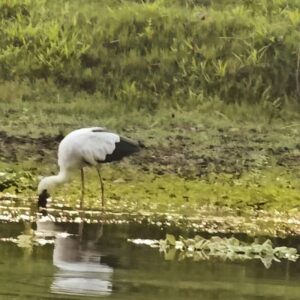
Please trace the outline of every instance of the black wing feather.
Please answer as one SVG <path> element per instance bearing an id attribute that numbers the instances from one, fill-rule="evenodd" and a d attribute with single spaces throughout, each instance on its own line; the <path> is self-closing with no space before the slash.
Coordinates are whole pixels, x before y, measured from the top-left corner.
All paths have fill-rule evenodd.
<path id="1" fill-rule="evenodd" d="M 120 142 L 116 143 L 115 145 L 115 149 L 112 154 L 107 155 L 105 160 L 100 162 L 104 163 L 114 161 L 118 161 L 125 157 L 130 156 L 130 155 L 139 151 L 140 151 L 140 145 L 137 143 L 129 139 L 124 137 L 120 137 Z"/>

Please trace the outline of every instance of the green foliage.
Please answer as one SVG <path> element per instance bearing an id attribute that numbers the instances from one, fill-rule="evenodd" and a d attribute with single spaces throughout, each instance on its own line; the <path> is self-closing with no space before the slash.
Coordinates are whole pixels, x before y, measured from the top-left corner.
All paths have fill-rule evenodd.
<path id="1" fill-rule="evenodd" d="M 22 1 L 4 1 L 0 6 L 0 79 L 5 80 L 25 80 L 35 81 L 39 79 L 51 80 L 58 85 L 69 86 L 76 91 L 86 90 L 90 93 L 100 92 L 104 96 L 124 103 L 128 106 L 154 108 L 162 101 L 184 105 L 188 100 L 199 101 L 213 97 L 217 97 L 227 102 L 258 101 L 284 102 L 288 97 L 296 98 L 299 92 L 299 69 L 297 63 L 299 52 L 300 6 L 297 1 L 278 0 L 264 1 L 217 1 L 178 0 L 174 1 L 163 0 L 149 1 L 63 1 Z"/>
<path id="2" fill-rule="evenodd" d="M 12 190 L 17 193 L 26 191 L 31 190 L 35 190 L 34 178 L 33 174 L 29 171 L 23 171 L 17 172 L 11 169 L 7 169 L 0 173 L 0 192 L 6 190 L 4 191 Z"/>

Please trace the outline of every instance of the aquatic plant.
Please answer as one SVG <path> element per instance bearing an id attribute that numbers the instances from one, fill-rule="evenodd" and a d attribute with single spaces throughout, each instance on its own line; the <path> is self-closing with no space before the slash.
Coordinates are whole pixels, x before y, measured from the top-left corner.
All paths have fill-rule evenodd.
<path id="1" fill-rule="evenodd" d="M 167 234 L 165 240 L 153 240 L 131 239 L 127 241 L 137 244 L 147 245 L 159 249 L 159 251 L 164 253 L 166 260 L 172 260 L 176 258 L 179 260 L 183 260 L 189 258 L 195 261 L 206 260 L 216 258 L 224 260 L 243 260 L 260 259 L 266 268 L 270 268 L 273 261 L 280 262 L 280 259 L 286 259 L 290 261 L 296 261 L 299 257 L 297 249 L 283 246 L 281 247 L 273 247 L 272 241 L 268 239 L 261 243 L 257 240 L 254 240 L 251 244 L 241 241 L 234 237 L 228 238 L 222 238 L 218 236 L 213 236 L 207 239 L 198 235 L 193 238 L 186 239 L 180 236 L 178 241 L 172 234 Z"/>

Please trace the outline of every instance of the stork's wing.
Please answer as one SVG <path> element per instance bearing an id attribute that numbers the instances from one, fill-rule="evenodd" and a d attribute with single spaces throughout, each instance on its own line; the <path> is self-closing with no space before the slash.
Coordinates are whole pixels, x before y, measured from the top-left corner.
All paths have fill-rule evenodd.
<path id="1" fill-rule="evenodd" d="M 92 130 L 92 131 L 84 133 L 78 137 L 78 150 L 83 160 L 88 164 L 95 165 L 100 162 L 105 160 L 107 156 L 113 153 L 116 147 L 116 143 L 120 143 L 120 137 L 116 134 L 108 132 L 97 130 Z"/>
<path id="2" fill-rule="evenodd" d="M 104 128 L 84 128 L 72 132 L 64 138 L 59 147 L 58 156 L 58 160 L 60 167 L 67 168 L 79 168 L 85 165 L 95 165 L 101 162 L 109 162 L 119 160 L 139 150 L 139 144 L 132 141 L 126 138 L 121 137 L 117 134 L 105 131 Z"/>
<path id="3" fill-rule="evenodd" d="M 129 139 L 124 137 L 120 137 L 120 141 L 115 144 L 115 148 L 113 152 L 113 153 L 107 155 L 105 160 L 101 162 L 109 162 L 121 160 L 122 158 L 130 155 L 140 150 L 140 146 L 139 143 L 137 143 Z"/>
<path id="4" fill-rule="evenodd" d="M 116 134 L 104 131 L 103 132 L 103 128 L 85 128 L 76 130 L 67 135 L 62 141 L 59 146 L 58 155 L 58 162 L 60 167 L 67 168 L 79 168 L 87 164 L 90 165 L 96 165 L 100 161 L 105 160 L 106 156 L 112 153 L 115 149 L 115 144 L 120 141 L 120 137 Z"/>

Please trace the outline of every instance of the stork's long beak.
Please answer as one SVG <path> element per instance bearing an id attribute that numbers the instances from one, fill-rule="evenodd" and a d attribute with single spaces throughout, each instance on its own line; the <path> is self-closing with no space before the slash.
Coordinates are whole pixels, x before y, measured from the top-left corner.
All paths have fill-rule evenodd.
<path id="1" fill-rule="evenodd" d="M 38 205 L 39 211 L 41 211 L 44 216 L 47 215 L 47 210 L 46 208 L 47 204 L 47 200 L 50 196 L 50 194 L 46 191 L 48 190 L 43 190 L 41 194 L 39 196 L 38 201 Z"/>

